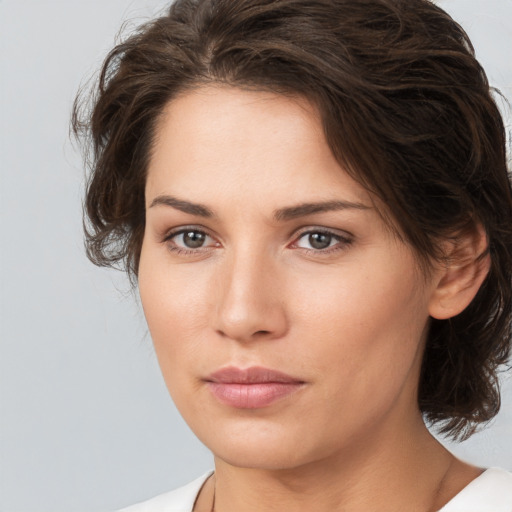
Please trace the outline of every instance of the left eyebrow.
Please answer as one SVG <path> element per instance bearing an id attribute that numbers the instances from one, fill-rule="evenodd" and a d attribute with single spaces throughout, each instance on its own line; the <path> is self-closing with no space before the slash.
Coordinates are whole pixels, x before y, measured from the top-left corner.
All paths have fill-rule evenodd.
<path id="1" fill-rule="evenodd" d="M 367 210 L 372 208 L 362 203 L 356 203 L 348 201 L 336 200 L 331 201 L 310 203 L 303 203 L 298 205 L 282 208 L 275 211 L 273 216 L 276 221 L 286 221 L 313 214 L 331 211 L 350 209 Z"/>

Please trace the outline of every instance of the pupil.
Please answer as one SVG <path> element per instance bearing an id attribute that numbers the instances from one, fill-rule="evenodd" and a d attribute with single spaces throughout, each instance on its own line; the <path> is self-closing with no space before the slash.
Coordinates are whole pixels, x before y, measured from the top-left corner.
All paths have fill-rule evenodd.
<path id="1" fill-rule="evenodd" d="M 316 249 L 324 249 L 330 246 L 331 241 L 333 236 L 327 234 L 319 233 L 314 233 L 309 235 L 309 242 L 312 247 Z"/>
<path id="2" fill-rule="evenodd" d="M 197 248 L 201 247 L 204 243 L 205 239 L 205 235 L 202 233 L 191 231 L 193 232 L 190 232 L 184 233 L 183 240 L 184 238 L 184 243 L 187 247 L 192 248 Z"/>

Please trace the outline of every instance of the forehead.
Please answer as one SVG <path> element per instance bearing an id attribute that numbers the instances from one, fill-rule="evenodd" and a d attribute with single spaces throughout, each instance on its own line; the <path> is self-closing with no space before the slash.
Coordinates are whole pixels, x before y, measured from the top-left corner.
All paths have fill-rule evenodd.
<path id="1" fill-rule="evenodd" d="M 268 92 L 243 90 L 224 86 L 199 88 L 180 95 L 167 105 L 158 123 L 148 173 L 147 194 L 161 193 L 192 194 L 200 200 L 231 193 L 241 197 L 248 191 L 262 190 L 299 199 L 327 199 L 337 192 L 343 191 L 346 200 L 369 201 L 368 193 L 345 172 L 334 157 L 326 141 L 318 112 L 307 100 L 297 97 L 289 97 Z"/>

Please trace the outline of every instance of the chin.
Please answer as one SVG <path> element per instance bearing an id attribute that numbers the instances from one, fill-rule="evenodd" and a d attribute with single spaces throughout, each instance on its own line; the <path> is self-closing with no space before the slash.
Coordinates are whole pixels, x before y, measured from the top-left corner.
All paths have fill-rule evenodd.
<path id="1" fill-rule="evenodd" d="M 203 436 L 201 432 L 195 432 L 201 441 L 211 450 L 215 457 L 233 466 L 242 468 L 266 470 L 283 470 L 295 468 L 318 460 L 324 451 L 328 454 L 329 450 L 315 445 L 315 435 L 295 432 L 286 426 L 267 422 L 240 421 L 235 425 L 224 426 L 214 429 L 212 424 Z"/>
<path id="2" fill-rule="evenodd" d="M 287 470 L 299 467 L 313 461 L 304 458 L 304 460 L 295 452 L 289 450 L 288 448 L 279 450 L 277 446 L 271 445 L 265 447 L 259 446 L 247 446 L 247 442 L 245 446 L 229 447 L 221 447 L 217 452 L 213 452 L 215 457 L 232 466 L 241 468 L 271 471 Z"/>

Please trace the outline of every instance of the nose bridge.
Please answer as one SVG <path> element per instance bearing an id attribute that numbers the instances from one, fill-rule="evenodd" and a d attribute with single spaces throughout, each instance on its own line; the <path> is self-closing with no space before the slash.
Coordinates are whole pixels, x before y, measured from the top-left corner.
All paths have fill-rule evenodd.
<path id="1" fill-rule="evenodd" d="M 223 263 L 224 267 L 221 275 L 220 292 L 217 307 L 217 330 L 223 335 L 239 341 L 246 341 L 260 337 L 273 338 L 282 336 L 286 330 L 286 316 L 279 290 L 279 274 L 276 263 L 273 259 L 272 255 L 261 246 L 256 249 L 253 244 L 245 244 L 233 249 Z"/>

